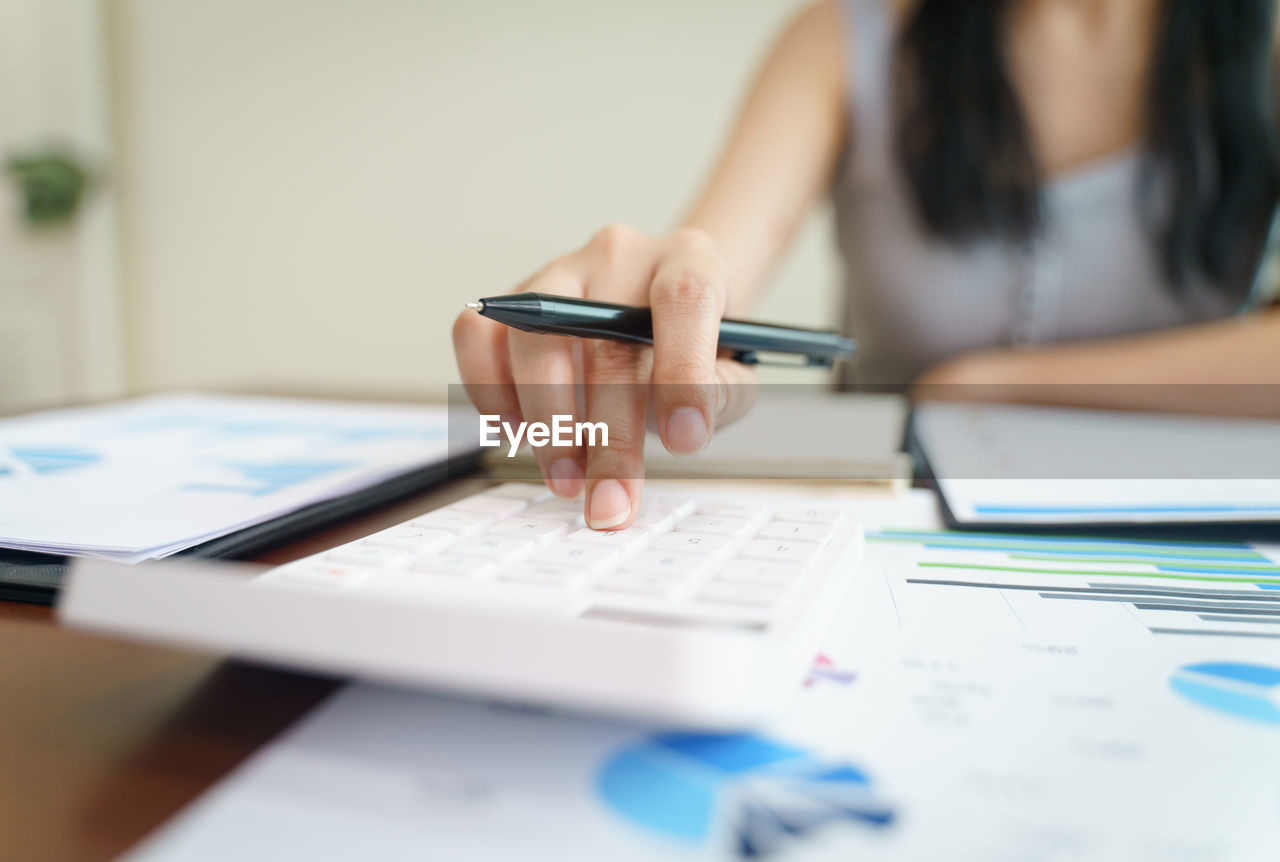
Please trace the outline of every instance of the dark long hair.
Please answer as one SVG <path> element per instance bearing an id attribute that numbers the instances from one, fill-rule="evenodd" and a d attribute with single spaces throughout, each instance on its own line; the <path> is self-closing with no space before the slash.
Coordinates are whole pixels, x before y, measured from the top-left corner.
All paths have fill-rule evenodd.
<path id="1" fill-rule="evenodd" d="M 1151 172 L 1140 189 L 1151 232 L 1170 282 L 1181 289 L 1195 272 L 1227 290 L 1240 288 L 1247 277 L 1280 191 L 1273 58 L 1273 0 L 1165 0 L 1146 88 L 1145 125 Z M 992 236 L 1023 244 L 1042 228 L 1041 176 L 1021 107 L 1007 73 L 1003 35 L 1012 0 L 919 0 L 900 33 L 896 69 L 898 79 L 897 152 L 920 218 L 933 234 L 956 243 Z"/>

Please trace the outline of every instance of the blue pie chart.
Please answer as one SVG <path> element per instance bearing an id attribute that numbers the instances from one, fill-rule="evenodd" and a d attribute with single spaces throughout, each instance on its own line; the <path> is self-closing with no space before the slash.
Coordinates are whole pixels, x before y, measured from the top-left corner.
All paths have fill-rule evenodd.
<path id="1" fill-rule="evenodd" d="M 1174 690 L 1187 699 L 1216 711 L 1244 719 L 1280 726 L 1280 668 L 1256 664 L 1225 662 L 1209 662 L 1183 666 L 1171 677 L 1170 684 Z"/>
<path id="2" fill-rule="evenodd" d="M 752 734 L 665 733 L 656 735 L 619 751 L 606 762 L 598 776 L 598 791 L 607 804 L 624 818 L 647 831 L 689 843 L 705 842 L 720 825 L 732 838 L 741 857 L 762 858 L 789 841 L 830 822 L 853 821 L 877 829 L 893 822 L 894 810 L 876 796 L 870 778 L 852 765 L 822 761 L 800 748 Z"/>

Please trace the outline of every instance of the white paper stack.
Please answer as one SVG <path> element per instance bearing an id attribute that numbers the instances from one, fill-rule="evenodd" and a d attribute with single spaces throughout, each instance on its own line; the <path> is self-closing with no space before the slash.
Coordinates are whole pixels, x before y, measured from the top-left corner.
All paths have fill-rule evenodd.
<path id="1" fill-rule="evenodd" d="M 207 394 L 174 394 L 148 397 L 111 405 L 53 411 L 0 420 L 0 547 L 57 554 L 96 556 L 131 562 L 162 557 L 317 503 L 368 488 L 399 474 L 447 460 L 449 453 L 447 409 L 443 406 L 390 405 Z"/>

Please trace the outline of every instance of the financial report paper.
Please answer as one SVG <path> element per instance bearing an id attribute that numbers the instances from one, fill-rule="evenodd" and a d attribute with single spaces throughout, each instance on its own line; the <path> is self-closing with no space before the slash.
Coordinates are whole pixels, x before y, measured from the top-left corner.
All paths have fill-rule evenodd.
<path id="1" fill-rule="evenodd" d="M 899 500 L 854 503 L 868 530 L 868 555 L 853 591 L 790 712 L 776 724 L 737 734 L 698 733 L 359 684 L 345 688 L 134 851 L 131 862 L 240 859 L 655 860 L 1017 860 L 1274 861 L 1280 842 L 1280 567 L 1276 549 L 1243 544 L 1051 539 L 942 531 L 931 494 L 915 491 Z"/>
<path id="2" fill-rule="evenodd" d="M 321 501 L 362 489 L 409 470 L 446 460 L 449 453 L 446 408 L 442 406 L 388 405 L 208 394 L 172 394 L 142 398 L 116 404 L 44 412 L 0 421 L 0 547 L 49 553 L 98 556 L 130 562 L 165 556 Z"/>

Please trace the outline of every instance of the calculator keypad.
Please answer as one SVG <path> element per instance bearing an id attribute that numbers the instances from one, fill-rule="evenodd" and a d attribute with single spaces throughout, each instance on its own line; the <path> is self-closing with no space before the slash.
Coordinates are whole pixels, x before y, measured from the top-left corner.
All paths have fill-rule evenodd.
<path id="1" fill-rule="evenodd" d="M 719 499 L 700 500 L 678 492 L 656 490 L 644 495 L 639 515 L 632 527 L 618 531 L 594 531 L 583 525 L 581 501 L 561 501 L 536 485 L 508 484 L 493 488 L 344 546 L 272 570 L 265 577 L 300 585 L 358 589 L 369 583 L 413 584 L 415 596 L 431 584 L 482 584 L 486 589 L 573 593 L 595 606 L 669 614 L 712 614 L 744 622 L 772 619 L 814 570 L 814 563 L 851 528 L 839 508 L 790 506 L 775 508 L 757 502 Z"/>

